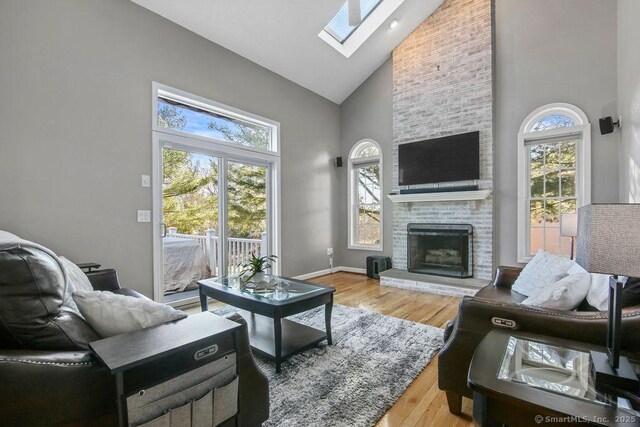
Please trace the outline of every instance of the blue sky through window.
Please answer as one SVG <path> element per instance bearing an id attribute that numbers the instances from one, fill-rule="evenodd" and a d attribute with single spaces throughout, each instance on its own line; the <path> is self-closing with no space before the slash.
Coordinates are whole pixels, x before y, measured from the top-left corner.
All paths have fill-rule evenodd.
<path id="1" fill-rule="evenodd" d="M 197 112 L 187 108 L 177 105 L 172 105 L 168 103 L 161 98 L 158 98 L 158 111 L 164 108 L 174 108 L 178 115 L 182 117 L 185 121 L 181 121 L 182 126 L 177 126 L 170 123 L 166 126 L 163 126 L 161 121 L 159 119 L 159 125 L 193 134 L 213 138 L 226 140 L 223 134 L 217 130 L 208 128 L 210 124 L 214 118 L 204 113 Z"/>
<path id="2" fill-rule="evenodd" d="M 574 126 L 575 125 L 574 121 L 570 118 L 564 115 L 560 114 L 552 114 L 542 118 L 532 126 L 531 131 L 540 131 Z"/>
<path id="3" fill-rule="evenodd" d="M 159 97 L 157 102 L 158 118 L 158 126 L 169 128 L 192 134 L 236 143 L 257 148 L 271 150 L 271 128 L 230 117 L 171 102 Z"/>

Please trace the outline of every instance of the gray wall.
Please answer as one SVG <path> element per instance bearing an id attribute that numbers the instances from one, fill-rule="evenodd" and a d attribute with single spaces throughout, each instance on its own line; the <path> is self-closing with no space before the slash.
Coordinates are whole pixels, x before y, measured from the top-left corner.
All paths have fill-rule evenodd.
<path id="1" fill-rule="evenodd" d="M 623 125 L 621 129 L 620 170 L 620 202 L 640 203 L 640 50 L 638 44 L 640 40 L 640 2 L 636 0 L 618 0 L 618 96 L 619 112 L 623 117 Z"/>
<path id="2" fill-rule="evenodd" d="M 496 72 L 495 167 L 497 263 L 516 266 L 517 174 L 517 135 L 522 122 L 529 113 L 540 106 L 554 102 L 567 102 L 579 107 L 587 114 L 592 126 L 592 202 L 618 202 L 618 162 L 619 140 L 618 133 L 601 137 L 598 130 L 598 117 L 616 114 L 617 83 L 616 72 L 616 0 L 496 0 Z"/>
<path id="3" fill-rule="evenodd" d="M 366 257 L 370 255 L 383 255 L 391 257 L 393 240 L 392 231 L 392 209 L 391 202 L 385 197 L 392 189 L 392 150 L 393 146 L 392 117 L 393 110 L 392 101 L 392 60 L 390 58 L 376 71 L 355 91 L 341 104 L 341 155 L 344 161 L 344 166 L 336 169 L 339 180 L 337 192 L 339 202 L 335 211 L 336 219 L 335 255 L 336 266 L 340 265 L 359 268 L 365 268 Z M 383 161 L 383 252 L 376 251 L 352 250 L 348 249 L 348 174 L 347 161 L 350 150 L 356 143 L 366 138 L 375 140 L 381 146 Z"/>
<path id="4" fill-rule="evenodd" d="M 496 206 L 495 217 L 496 264 L 516 265 L 517 189 L 517 134 L 523 120 L 533 110 L 547 103 L 566 102 L 574 104 L 584 110 L 592 125 L 592 202 L 618 202 L 618 168 L 619 132 L 602 137 L 598 130 L 598 118 L 607 115 L 617 115 L 617 85 L 616 68 L 617 54 L 617 13 L 615 0 L 495 0 L 496 59 L 495 78 L 496 85 L 494 143 L 494 169 Z M 389 60 L 341 105 L 341 127 L 342 155 L 346 156 L 351 146 L 360 139 L 378 134 L 391 136 L 393 126 L 390 121 L 392 81 Z M 339 203 L 337 208 L 336 265 L 362 267 L 367 252 L 347 250 L 346 229 L 346 167 L 339 171 Z M 634 0 L 621 0 L 620 33 L 628 34 L 629 42 L 621 46 L 621 59 L 626 67 L 639 67 L 638 52 L 632 41 L 640 38 L 636 24 L 640 17 L 631 13 L 631 8 L 637 10 L 640 5 Z M 640 134 L 640 73 L 637 68 L 621 72 L 621 80 L 626 74 L 630 82 L 619 88 L 621 92 L 635 91 L 635 114 L 625 113 L 625 130 L 635 137 L 635 156 L 640 165 L 640 146 L 637 142 Z M 391 138 L 377 138 L 385 153 L 385 189 L 389 188 Z M 390 253 L 389 241 L 391 206 L 388 202 L 385 207 L 385 255 Z M 636 193 L 640 198 L 640 167 L 635 176 Z M 622 147 L 632 147 L 630 141 Z"/>
<path id="5" fill-rule="evenodd" d="M 153 80 L 281 122 L 282 129 L 282 272 L 290 276 L 327 268 L 326 248 L 333 245 L 333 216 L 336 200 L 337 178 L 330 161 L 340 150 L 340 108 L 325 99 L 126 0 L 13 0 L 0 3 L 0 227 L 45 245 L 75 261 L 96 261 L 119 270 L 121 282 L 150 296 L 152 292 L 152 225 L 136 223 L 136 209 L 151 209 L 152 191 L 140 187 L 140 175 L 151 173 L 151 85 Z"/>

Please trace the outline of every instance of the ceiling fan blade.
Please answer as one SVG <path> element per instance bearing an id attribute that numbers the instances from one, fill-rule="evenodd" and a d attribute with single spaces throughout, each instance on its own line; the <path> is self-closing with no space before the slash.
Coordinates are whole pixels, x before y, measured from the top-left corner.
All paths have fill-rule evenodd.
<path id="1" fill-rule="evenodd" d="M 348 0 L 348 18 L 350 26 L 356 26 L 360 25 L 362 21 L 361 16 L 361 7 L 360 0 Z"/>

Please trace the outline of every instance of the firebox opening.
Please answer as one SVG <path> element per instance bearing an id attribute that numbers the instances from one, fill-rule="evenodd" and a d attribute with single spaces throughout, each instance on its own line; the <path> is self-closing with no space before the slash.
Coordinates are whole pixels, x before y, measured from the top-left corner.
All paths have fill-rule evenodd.
<path id="1" fill-rule="evenodd" d="M 473 227 L 468 224 L 408 224 L 408 240 L 407 244 L 408 250 L 408 271 L 418 273 L 461 278 L 473 278 L 473 256 L 472 252 L 473 244 Z"/>

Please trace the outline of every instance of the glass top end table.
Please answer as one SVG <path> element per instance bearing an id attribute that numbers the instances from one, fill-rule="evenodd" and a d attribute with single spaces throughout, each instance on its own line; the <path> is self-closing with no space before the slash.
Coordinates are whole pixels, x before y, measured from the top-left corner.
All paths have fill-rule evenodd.
<path id="1" fill-rule="evenodd" d="M 473 393 L 473 404 L 474 420 L 481 425 L 538 425 L 542 423 L 578 420 L 574 423 L 605 426 L 624 425 L 638 425 L 640 421 L 640 393 L 596 385 L 590 351 L 601 351 L 601 347 L 559 338 L 528 333 L 494 329 L 488 333 L 477 348 L 471 362 L 467 382 Z M 640 374 L 640 363 L 630 360 L 636 372 Z"/>

